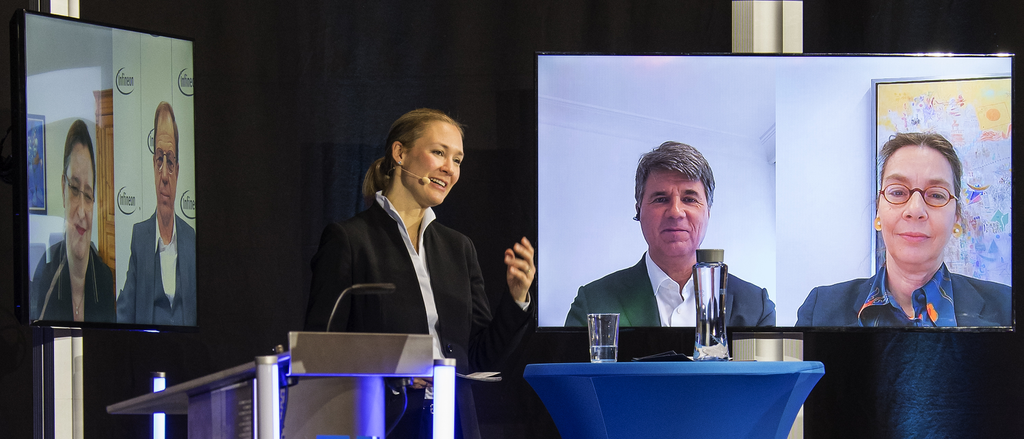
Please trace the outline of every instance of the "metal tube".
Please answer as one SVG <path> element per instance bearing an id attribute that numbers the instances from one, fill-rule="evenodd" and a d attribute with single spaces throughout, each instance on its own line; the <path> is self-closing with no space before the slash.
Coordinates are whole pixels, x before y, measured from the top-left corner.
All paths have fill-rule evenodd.
<path id="1" fill-rule="evenodd" d="M 455 408 L 455 384 L 456 374 L 455 369 L 456 359 L 434 359 L 433 396 L 433 439 L 454 439 Z"/>
<path id="2" fill-rule="evenodd" d="M 280 426 L 279 391 L 279 369 L 277 356 L 260 356 L 255 358 L 256 364 L 256 387 L 257 437 L 261 439 L 280 439 L 281 430 Z"/>

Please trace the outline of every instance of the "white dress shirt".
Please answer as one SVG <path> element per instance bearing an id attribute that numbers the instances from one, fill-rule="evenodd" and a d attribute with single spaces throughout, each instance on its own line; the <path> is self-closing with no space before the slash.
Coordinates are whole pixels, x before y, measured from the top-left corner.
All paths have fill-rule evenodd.
<path id="1" fill-rule="evenodd" d="M 648 273 L 657 302 L 662 327 L 695 326 L 696 318 L 696 306 L 693 288 L 693 281 L 691 276 L 681 290 L 678 283 L 672 279 L 645 253 L 645 257 Z"/>
<path id="2" fill-rule="evenodd" d="M 177 241 L 176 227 L 174 227 L 174 221 L 172 221 L 172 236 L 169 244 L 164 244 L 160 235 L 159 225 L 157 225 L 156 242 L 156 249 L 159 255 L 161 271 L 161 279 L 165 294 L 173 308 L 176 289 L 176 273 L 177 251 L 176 241 Z"/>
<path id="3" fill-rule="evenodd" d="M 420 224 L 418 242 L 419 253 L 413 245 L 405 225 L 399 214 L 395 211 L 387 197 L 383 195 L 381 190 L 374 194 L 377 202 L 396 222 L 416 272 L 427 316 L 428 330 L 433 340 L 433 355 L 435 359 L 444 359 L 441 343 L 437 333 L 436 327 L 438 320 L 438 316 L 430 279 L 430 274 L 427 268 L 426 253 L 424 245 L 424 232 L 427 227 L 436 217 L 432 209 L 428 207 Z M 526 310 L 531 302 L 528 294 L 526 302 L 515 301 L 521 309 Z"/>
<path id="4" fill-rule="evenodd" d="M 427 269 L 426 253 L 424 245 L 424 232 L 427 227 L 436 217 L 432 210 L 429 206 L 425 212 L 419 228 L 418 245 L 419 253 L 412 244 L 411 238 L 401 217 L 394 209 L 389 201 L 379 190 L 375 195 L 377 203 L 395 220 L 405 243 L 411 260 L 416 273 L 427 317 L 428 331 L 433 340 L 433 358 L 438 359 L 443 359 L 441 343 L 438 336 L 436 327 L 438 320 L 438 316 L 430 279 L 430 274 Z"/>

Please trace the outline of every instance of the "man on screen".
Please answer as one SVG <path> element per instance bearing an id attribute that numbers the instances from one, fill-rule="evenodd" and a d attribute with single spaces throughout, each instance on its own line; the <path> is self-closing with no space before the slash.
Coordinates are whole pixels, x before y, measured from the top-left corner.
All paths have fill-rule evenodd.
<path id="1" fill-rule="evenodd" d="M 696 310 L 691 272 L 696 260 L 696 252 L 704 237 L 713 199 L 715 182 L 710 166 L 700 152 L 691 146 L 675 142 L 665 142 L 654 150 L 643 155 L 638 164 L 635 180 L 636 217 L 648 246 L 648 251 L 636 265 L 610 274 L 580 288 L 567 316 L 564 326 L 585 326 L 587 313 L 620 313 L 620 326 L 695 326 Z M 765 290 L 730 274 L 727 282 L 726 315 L 727 327 L 774 326 L 776 322 L 775 307 Z"/>
<path id="2" fill-rule="evenodd" d="M 122 323 L 165 325 L 196 325 L 195 230 L 175 214 L 176 187 L 180 164 L 178 160 L 178 131 L 172 107 L 164 101 L 158 105 L 154 118 L 154 145 L 153 166 L 157 205 L 154 215 L 149 219 L 134 225 L 132 233 L 131 252 L 125 284 L 117 299 L 117 322 Z"/>

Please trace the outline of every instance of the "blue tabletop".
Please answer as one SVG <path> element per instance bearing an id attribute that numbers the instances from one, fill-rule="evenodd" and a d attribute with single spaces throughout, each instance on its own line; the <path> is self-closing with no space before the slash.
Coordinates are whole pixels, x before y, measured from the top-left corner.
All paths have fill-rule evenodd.
<path id="1" fill-rule="evenodd" d="M 716 375 L 763 375 L 805 373 L 824 374 L 823 363 L 799 361 L 794 362 L 718 361 L 686 361 L 684 362 L 624 362 L 602 363 L 564 363 L 530 364 L 526 366 L 524 376 L 587 376 L 594 377 L 608 375 L 683 375 L 687 374 Z"/>
<path id="2" fill-rule="evenodd" d="M 786 438 L 802 403 L 824 373 L 824 366 L 819 362 L 622 362 L 618 363 L 563 363 L 527 365 L 524 376 L 541 398 L 556 424 L 563 439 L 669 438 L 673 437 Z"/>

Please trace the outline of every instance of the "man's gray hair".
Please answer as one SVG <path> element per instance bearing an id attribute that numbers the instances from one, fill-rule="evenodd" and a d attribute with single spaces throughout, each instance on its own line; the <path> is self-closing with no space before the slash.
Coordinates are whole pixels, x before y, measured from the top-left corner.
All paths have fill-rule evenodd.
<path id="1" fill-rule="evenodd" d="M 639 219 L 640 205 L 644 192 L 647 179 L 653 170 L 666 170 L 678 172 L 689 180 L 699 181 L 703 184 L 709 209 L 712 205 L 715 185 L 713 174 L 710 166 L 702 154 L 692 146 L 668 140 L 655 149 L 641 156 L 636 172 L 635 181 L 635 195 L 637 215 L 634 219 Z"/>

